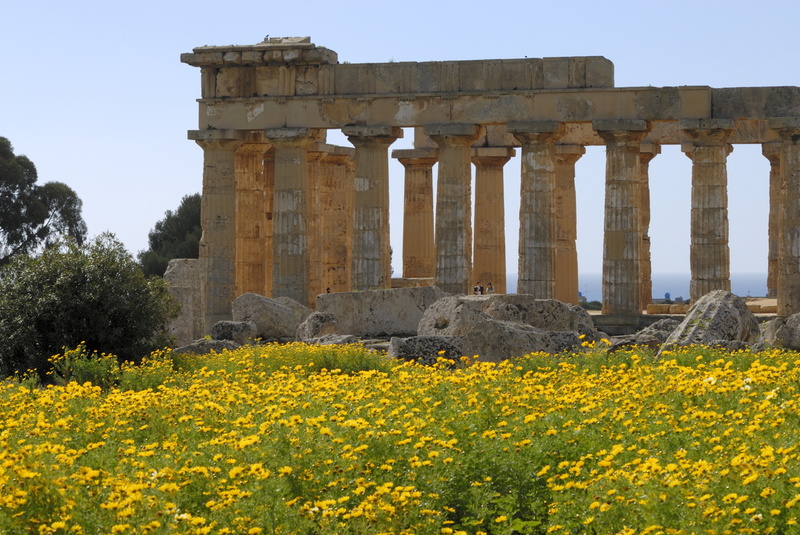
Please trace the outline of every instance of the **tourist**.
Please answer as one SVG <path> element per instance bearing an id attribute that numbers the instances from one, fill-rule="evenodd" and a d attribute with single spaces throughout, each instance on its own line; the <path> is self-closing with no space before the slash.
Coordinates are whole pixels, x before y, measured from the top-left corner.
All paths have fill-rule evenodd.
<path id="1" fill-rule="evenodd" d="M 488 294 L 494 294 L 495 292 L 492 282 L 488 282 L 486 287 L 485 289 L 485 293 Z"/>

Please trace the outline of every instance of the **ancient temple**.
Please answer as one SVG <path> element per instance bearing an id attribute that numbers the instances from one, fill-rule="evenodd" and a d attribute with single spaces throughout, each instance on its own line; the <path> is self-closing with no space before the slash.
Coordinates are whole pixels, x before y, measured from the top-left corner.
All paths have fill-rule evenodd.
<path id="1" fill-rule="evenodd" d="M 391 284 L 389 229 L 389 157 L 395 157 L 405 167 L 403 278 L 428 280 L 450 293 L 469 293 L 475 280 L 493 280 L 497 291 L 505 292 L 504 164 L 521 150 L 518 292 L 575 303 L 578 293 L 576 241 L 575 164 L 590 144 L 606 146 L 603 276 L 603 313 L 625 320 L 638 317 L 650 299 L 650 272 L 648 164 L 665 144 L 679 145 L 692 162 L 691 253 L 691 299 L 715 289 L 730 289 L 726 159 L 735 144 L 759 143 L 771 164 L 768 290 L 777 297 L 779 315 L 800 312 L 800 87 L 713 88 L 705 86 L 615 88 L 612 62 L 602 57 L 579 57 L 359 64 L 339 63 L 337 54 L 304 38 L 270 38 L 256 45 L 199 47 L 181 57 L 182 62 L 201 68 L 199 127 L 188 134 L 204 151 L 201 260 L 207 326 L 230 316 L 230 301 L 244 292 L 290 297 L 311 306 L 319 292 L 388 288 Z M 391 144 L 403 135 L 403 128 L 414 128 L 414 149 L 390 151 Z M 327 130 L 342 131 L 353 147 L 326 144 Z"/>

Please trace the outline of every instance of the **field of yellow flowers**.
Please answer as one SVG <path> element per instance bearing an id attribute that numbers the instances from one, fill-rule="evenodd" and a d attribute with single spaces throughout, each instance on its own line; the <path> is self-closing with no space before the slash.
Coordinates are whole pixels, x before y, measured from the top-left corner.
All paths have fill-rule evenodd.
<path id="1" fill-rule="evenodd" d="M 776 351 L 756 353 L 693 348 L 664 355 L 659 361 L 641 351 L 530 356 L 500 364 L 444 362 L 434 368 L 398 362 L 355 346 L 335 348 L 294 344 L 253 347 L 198 358 L 155 353 L 139 366 L 123 366 L 111 385 L 62 381 L 62 386 L 33 387 L 20 379 L 0 382 L 0 533 L 77 534 L 328 534 L 699 533 L 796 533 L 800 507 L 800 392 L 800 354 Z"/>

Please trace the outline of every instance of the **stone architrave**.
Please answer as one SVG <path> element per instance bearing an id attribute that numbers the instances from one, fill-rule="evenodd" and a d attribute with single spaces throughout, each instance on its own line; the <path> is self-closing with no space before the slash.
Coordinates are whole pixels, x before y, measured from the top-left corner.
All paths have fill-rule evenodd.
<path id="1" fill-rule="evenodd" d="M 768 243 L 767 297 L 774 299 L 777 295 L 778 265 L 778 257 L 781 223 L 780 224 L 781 180 L 780 164 L 781 142 L 762 143 L 762 153 L 768 160 L 770 164 L 769 187 Z"/>
<path id="2" fill-rule="evenodd" d="M 402 128 L 376 125 L 374 126 L 347 126 L 341 129 L 355 147 L 355 177 L 353 221 L 352 262 L 351 274 L 353 290 L 388 288 L 391 284 L 390 238 L 389 225 L 389 192 L 388 147 L 397 139 L 403 136 Z"/>
<path id="3" fill-rule="evenodd" d="M 270 237 L 272 222 L 267 216 L 267 203 L 271 204 L 273 172 L 271 162 L 268 169 L 265 161 L 269 145 L 261 143 L 248 143 L 239 148 L 236 153 L 236 296 L 251 292 L 267 296 L 272 287 L 267 286 L 267 271 L 271 271 L 271 262 L 267 262 L 267 253 L 271 248 Z"/>
<path id="4" fill-rule="evenodd" d="M 483 128 L 477 125 L 452 123 L 454 124 L 432 124 L 424 126 L 424 133 L 436 142 L 439 148 L 435 234 L 436 256 L 435 284 L 445 292 L 453 294 L 468 294 L 471 286 L 472 249 L 471 170 L 471 146 L 482 134 Z"/>
<path id="5" fill-rule="evenodd" d="M 641 312 L 641 242 L 641 175 L 640 144 L 650 129 L 650 124 L 643 120 L 596 120 L 591 124 L 606 144 L 606 179 L 602 299 L 602 313 L 619 317 L 621 321 L 636 321 Z"/>
<path id="6" fill-rule="evenodd" d="M 779 223 L 780 227 L 778 248 L 777 314 L 781 316 L 789 316 L 800 312 L 800 117 L 769 119 L 770 128 L 777 131 L 781 138 L 780 173 L 781 178 L 780 209 Z"/>
<path id="7" fill-rule="evenodd" d="M 438 160 L 437 149 L 392 150 L 392 154 L 405 168 L 403 238 L 403 278 L 434 278 L 436 259 L 434 242 L 433 179 L 432 167 Z"/>
<path id="8" fill-rule="evenodd" d="M 651 252 L 651 243 L 649 233 L 649 227 L 651 218 L 650 203 L 649 172 L 649 162 L 661 152 L 660 145 L 653 143 L 641 143 L 640 148 L 640 162 L 641 176 L 640 180 L 641 194 L 641 215 L 640 219 L 642 240 L 640 255 L 641 259 L 641 284 L 642 294 L 641 309 L 645 310 L 652 301 L 652 275 Z"/>
<path id="9" fill-rule="evenodd" d="M 554 298 L 564 303 L 577 304 L 579 299 L 578 261 L 576 244 L 577 236 L 577 206 L 575 182 L 575 164 L 585 152 L 585 147 L 578 145 L 556 145 L 556 178 L 555 193 L 556 255 L 555 264 L 556 282 Z"/>
<path id="10" fill-rule="evenodd" d="M 473 278 L 481 281 L 484 288 L 490 282 L 496 293 L 507 293 L 506 282 L 505 213 L 504 208 L 504 186 L 503 167 L 515 153 L 514 148 L 492 147 L 472 148 L 472 162 L 475 166 L 475 202 L 473 260 Z"/>
<path id="11" fill-rule="evenodd" d="M 315 131 L 305 128 L 287 128 L 264 130 L 264 136 L 275 149 L 273 224 L 273 276 L 272 297 L 288 297 L 305 305 L 309 303 L 310 273 L 309 222 L 310 187 L 309 178 L 308 151 L 318 135 Z"/>
<path id="12" fill-rule="evenodd" d="M 555 121 L 510 122 L 506 127 L 522 144 L 518 282 L 517 293 L 532 295 L 537 298 L 546 299 L 554 298 L 556 285 L 556 230 L 555 217 L 556 153 L 555 144 L 567 131 L 566 124 Z"/>
<path id="13" fill-rule="evenodd" d="M 692 141 L 687 154 L 692 161 L 692 193 L 690 262 L 691 271 L 690 296 L 693 303 L 701 297 L 714 290 L 730 291 L 730 266 L 727 182 L 726 159 L 733 147 L 727 142 L 733 131 L 734 121 L 729 119 L 684 119 L 679 122 L 679 127 Z"/>
<path id="14" fill-rule="evenodd" d="M 199 250 L 199 258 L 204 280 L 202 284 L 205 303 L 205 329 L 208 333 L 216 322 L 230 319 L 231 315 L 230 306 L 235 296 L 236 282 L 235 257 L 236 230 L 235 215 L 236 208 L 235 173 L 236 151 L 244 142 L 243 132 L 224 130 L 212 130 L 210 131 L 189 131 L 189 137 L 197 142 L 203 150 L 204 157 L 203 172 L 203 187 L 201 207 L 201 225 L 203 230 Z"/>
<path id="15" fill-rule="evenodd" d="M 320 217 L 323 233 L 321 242 L 322 266 L 322 293 L 330 289 L 331 292 L 343 292 L 351 290 L 351 267 L 352 259 L 351 242 L 352 232 L 354 151 L 348 147 L 328 146 L 322 160 L 322 174 L 320 178 Z"/>

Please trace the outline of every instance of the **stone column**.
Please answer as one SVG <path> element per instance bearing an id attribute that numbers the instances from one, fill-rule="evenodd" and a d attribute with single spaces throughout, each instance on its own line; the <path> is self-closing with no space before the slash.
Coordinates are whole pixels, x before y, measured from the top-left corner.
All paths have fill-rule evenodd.
<path id="1" fill-rule="evenodd" d="M 522 144 L 522 158 L 520 210 L 518 286 L 517 293 L 530 294 L 537 298 L 546 299 L 555 298 L 556 266 L 556 246 L 555 203 L 556 163 L 555 143 L 566 133 L 566 125 L 556 121 L 509 122 L 507 128 Z"/>
<path id="2" fill-rule="evenodd" d="M 236 150 L 243 144 L 244 138 L 241 132 L 228 130 L 214 130 L 210 131 L 189 131 L 189 138 L 195 140 L 204 152 L 202 199 L 201 206 L 201 225 L 203 230 L 199 250 L 199 258 L 203 281 L 202 295 L 205 303 L 205 332 L 210 332 L 211 327 L 217 322 L 231 319 L 231 304 L 235 296 L 236 282 L 235 257 L 236 231 L 235 212 L 236 208 L 235 177 Z"/>
<path id="3" fill-rule="evenodd" d="M 308 154 L 309 149 L 316 138 L 316 131 L 305 128 L 266 129 L 263 134 L 275 149 L 273 225 L 273 278 L 272 297 L 289 297 L 305 305 L 309 305 L 310 271 L 309 227 L 309 206 L 310 192 Z"/>
<path id="4" fill-rule="evenodd" d="M 352 290 L 362 290 L 391 287 L 391 267 L 389 217 L 389 193 L 388 148 L 396 139 L 404 136 L 401 128 L 387 126 L 347 126 L 341 130 L 355 147 L 355 180 L 352 259 Z"/>
<path id="5" fill-rule="evenodd" d="M 266 280 L 265 271 L 272 266 L 265 262 L 267 247 L 267 226 L 272 226 L 266 215 L 266 198 L 272 194 L 272 187 L 268 187 L 264 159 L 270 146 L 262 143 L 248 143 L 239 148 L 236 153 L 236 276 L 236 297 L 245 293 L 256 293 L 260 295 L 267 295 L 270 289 L 265 286 Z"/>
<path id="6" fill-rule="evenodd" d="M 641 259 L 641 282 L 642 294 L 641 309 L 645 310 L 652 301 L 652 276 L 651 253 L 651 243 L 649 233 L 649 226 L 651 218 L 649 178 L 649 162 L 661 152 L 661 146 L 655 143 L 641 143 L 640 148 L 640 162 L 641 214 L 640 218 L 642 239 L 640 255 Z"/>
<path id="7" fill-rule="evenodd" d="M 322 159 L 323 169 L 320 184 L 321 214 L 321 225 L 324 230 L 322 244 L 322 291 L 342 292 L 351 291 L 351 265 L 352 259 L 351 250 L 353 201 L 354 191 L 353 187 L 354 153 L 353 149 L 329 145 Z"/>
<path id="8" fill-rule="evenodd" d="M 781 179 L 780 164 L 781 142 L 762 143 L 762 153 L 770 162 L 769 187 L 768 243 L 768 264 L 767 287 L 767 297 L 773 298 L 777 297 L 778 265 L 778 256 L 781 225 L 780 221 L 781 191 Z"/>
<path id="9" fill-rule="evenodd" d="M 692 190 L 690 262 L 692 277 L 690 285 L 690 295 L 692 304 L 711 290 L 730 290 L 730 263 L 726 158 L 733 148 L 727 141 L 733 131 L 733 121 L 729 119 L 684 119 L 679 122 L 679 126 L 692 141 L 688 154 L 692 161 Z"/>
<path id="10" fill-rule="evenodd" d="M 491 283 L 496 293 L 506 293 L 506 258 L 505 235 L 504 190 L 503 166 L 516 154 L 514 148 L 496 147 L 472 148 L 472 162 L 475 166 L 475 205 L 473 259 L 473 278 L 481 281 L 483 286 Z"/>
<path id="11" fill-rule="evenodd" d="M 565 303 L 578 304 L 579 283 L 578 272 L 578 261 L 576 244 L 577 236 L 577 207 L 575 181 L 575 164 L 585 152 L 585 147 L 578 145 L 556 145 L 555 166 L 555 202 L 556 248 L 555 267 L 556 281 L 554 298 Z"/>
<path id="12" fill-rule="evenodd" d="M 434 278 L 435 263 L 432 168 L 438 157 L 436 149 L 411 149 L 409 150 L 393 150 L 392 155 L 404 166 L 405 174 L 403 233 L 403 278 Z"/>
<path id="13" fill-rule="evenodd" d="M 320 185 L 324 171 L 322 161 L 326 144 L 317 142 L 310 147 L 308 153 L 308 181 L 309 185 L 308 208 L 308 234 L 309 262 L 309 274 L 308 301 L 311 307 L 315 307 L 316 296 L 326 290 L 322 283 L 323 275 L 322 250 L 325 229 L 322 224 L 322 197 Z"/>
<path id="14" fill-rule="evenodd" d="M 481 136 L 482 128 L 476 124 L 433 124 L 424 126 L 424 133 L 436 142 L 439 148 L 435 233 L 436 255 L 435 284 L 448 294 L 468 294 L 471 290 L 472 235 L 471 226 L 471 145 Z"/>
<path id="15" fill-rule="evenodd" d="M 651 128 L 646 120 L 596 120 L 591 124 L 606 144 L 606 191 L 605 196 L 602 313 L 616 316 L 631 323 L 637 322 L 641 311 L 641 209 L 641 165 L 638 147 Z"/>
<path id="16" fill-rule="evenodd" d="M 769 119 L 769 127 L 778 131 L 781 137 L 780 175 L 781 176 L 780 225 L 778 259 L 777 301 L 777 315 L 788 316 L 800 312 L 800 117 Z"/>

